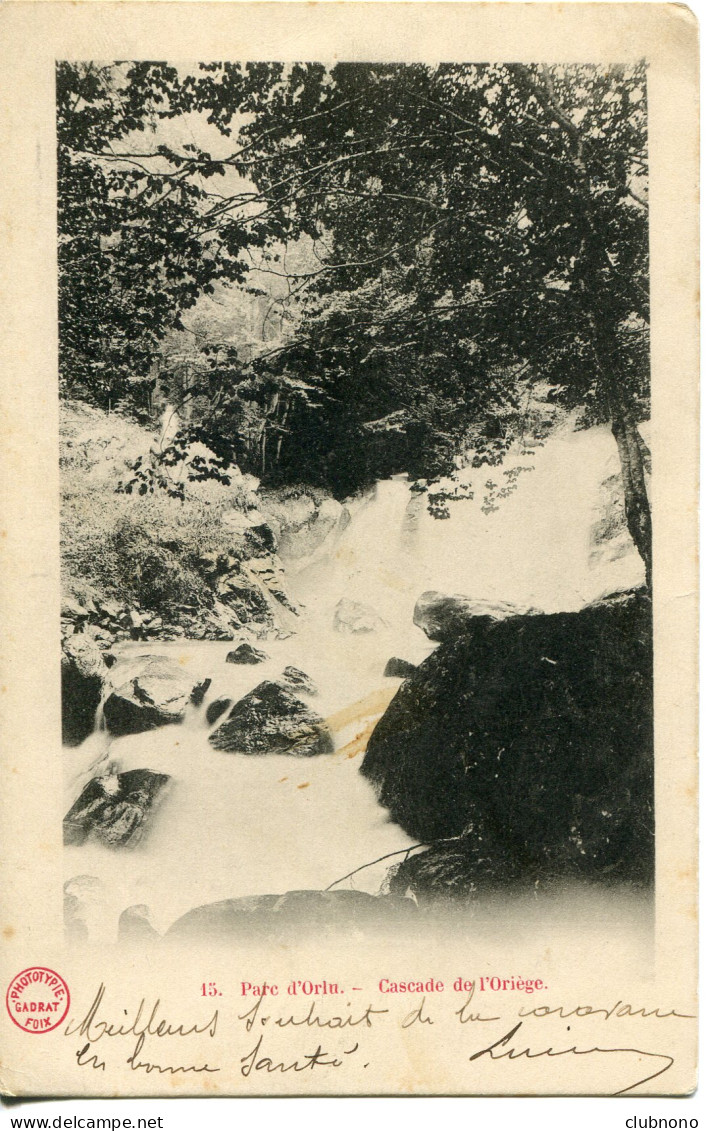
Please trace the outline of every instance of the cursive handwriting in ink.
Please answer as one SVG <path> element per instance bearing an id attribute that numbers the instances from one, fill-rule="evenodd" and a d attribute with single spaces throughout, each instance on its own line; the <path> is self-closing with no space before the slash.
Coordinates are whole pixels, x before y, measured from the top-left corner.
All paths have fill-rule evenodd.
<path id="1" fill-rule="evenodd" d="M 313 1001 L 307 1014 L 301 1018 L 297 1018 L 293 1015 L 276 1018 L 275 1025 L 282 1028 L 290 1026 L 302 1026 L 339 1029 L 347 1027 L 356 1027 L 363 1024 L 368 1028 L 373 1027 L 372 1017 L 389 1013 L 389 1009 L 374 1009 L 370 1003 L 361 1013 L 336 1015 L 327 1018 L 319 1015 Z"/>
<path id="2" fill-rule="evenodd" d="M 148 1061 L 138 1061 L 137 1057 L 141 1052 L 146 1039 L 144 1031 L 139 1036 L 132 1054 L 128 1057 L 126 1062 L 133 1071 L 142 1070 L 149 1074 L 154 1071 L 160 1074 L 167 1073 L 173 1074 L 180 1073 L 214 1073 L 220 1071 L 219 1067 L 211 1067 L 206 1064 L 200 1067 L 193 1065 L 161 1065 Z"/>
<path id="3" fill-rule="evenodd" d="M 545 1049 L 534 1051 L 528 1046 L 524 1048 L 507 1047 L 522 1027 L 524 1022 L 519 1022 L 506 1034 L 488 1046 L 470 1056 L 468 1060 L 473 1061 L 487 1055 L 493 1060 L 515 1060 L 523 1056 L 533 1060 L 540 1057 L 556 1057 L 568 1055 L 583 1056 L 595 1054 L 633 1054 L 666 1061 L 665 1065 L 653 1073 L 627 1085 L 613 1094 L 622 1095 L 641 1085 L 655 1079 L 671 1068 L 675 1059 L 669 1055 L 625 1047 L 611 1048 L 595 1047 L 584 1049 L 574 1046 L 557 1050 L 550 1046 Z"/>
<path id="4" fill-rule="evenodd" d="M 90 1043 L 87 1042 L 81 1049 L 77 1050 L 75 1055 L 78 1067 L 88 1067 L 97 1070 L 105 1070 L 105 1061 L 99 1061 L 96 1055 L 88 1055 L 90 1048 Z"/>
<path id="5" fill-rule="evenodd" d="M 363 1025 L 370 1029 L 373 1025 L 373 1018 L 377 1015 L 388 1014 L 388 1009 L 374 1009 L 371 1004 L 360 1012 L 338 1014 L 324 1017 L 319 1011 L 317 1003 L 313 1001 L 305 1014 L 300 1016 L 296 1014 L 280 1015 L 274 1019 L 274 1025 L 281 1028 L 306 1026 L 311 1027 L 338 1029 Z M 245 1022 L 246 1031 L 250 1032 L 257 1020 L 264 1026 L 271 1020 L 269 1015 L 261 1016 L 261 1008 L 264 998 L 260 996 L 253 1007 L 243 1014 L 238 1015 L 238 1020 Z"/>
<path id="6" fill-rule="evenodd" d="M 426 999 L 424 995 L 418 1007 L 407 1014 L 401 1023 L 401 1027 L 406 1029 L 417 1023 L 424 1024 L 434 1024 L 433 1020 L 427 1014 L 425 1009 Z"/>
<path id="7" fill-rule="evenodd" d="M 270 1056 L 259 1056 L 263 1039 L 262 1034 L 253 1049 L 241 1059 L 241 1073 L 244 1077 L 248 1077 L 252 1071 L 265 1071 L 269 1073 L 278 1071 L 282 1073 L 293 1071 L 298 1073 L 318 1067 L 340 1067 L 343 1062 L 339 1057 L 333 1056 L 327 1060 L 329 1055 L 319 1044 L 314 1053 L 299 1056 L 290 1063 L 274 1061 Z M 357 1042 L 352 1049 L 344 1050 L 342 1056 L 350 1055 L 356 1052 L 358 1048 Z"/>
<path id="8" fill-rule="evenodd" d="M 479 1013 L 472 1012 L 471 1003 L 475 993 L 475 984 L 473 983 L 472 990 L 469 991 L 467 999 L 459 1009 L 455 1011 L 455 1015 L 459 1018 L 460 1023 L 476 1022 L 474 1021 L 484 1022 L 500 1020 L 500 1016 L 484 1016 Z"/>
<path id="9" fill-rule="evenodd" d="M 164 1018 L 158 1020 L 160 1013 L 160 998 L 156 999 L 147 1019 L 143 1021 L 143 1012 L 147 1013 L 145 998 L 141 999 L 136 1013 L 130 1024 L 118 1024 L 96 1018 L 105 993 L 105 986 L 102 982 L 93 1002 L 84 1018 L 78 1023 L 70 1021 L 63 1032 L 68 1036 L 76 1033 L 86 1038 L 89 1043 L 93 1043 L 105 1037 L 116 1037 L 130 1035 L 138 1037 L 146 1035 L 159 1037 L 174 1036 L 184 1037 L 194 1034 L 208 1033 L 211 1038 L 215 1036 L 218 1020 L 218 1009 L 208 1021 L 201 1025 L 195 1023 L 191 1025 L 174 1024 Z"/>
<path id="10" fill-rule="evenodd" d="M 543 1005 L 526 1009 L 522 1007 L 519 1011 L 518 1015 L 523 1018 L 527 1017 L 542 1018 L 550 1016 L 556 1016 L 562 1019 L 573 1017 L 581 1018 L 591 1016 L 602 1017 L 604 1021 L 611 1018 L 638 1017 L 643 1019 L 654 1018 L 660 1020 L 672 1017 L 683 1019 L 692 1019 L 696 1016 L 692 1014 L 685 1014 L 672 1010 L 663 1012 L 658 1008 L 649 1010 L 644 1007 L 633 1008 L 631 1004 L 625 1003 L 620 999 L 611 1008 L 597 1007 L 590 1005 L 580 1005 L 571 1007 L 561 1006 L 550 1007 Z"/>

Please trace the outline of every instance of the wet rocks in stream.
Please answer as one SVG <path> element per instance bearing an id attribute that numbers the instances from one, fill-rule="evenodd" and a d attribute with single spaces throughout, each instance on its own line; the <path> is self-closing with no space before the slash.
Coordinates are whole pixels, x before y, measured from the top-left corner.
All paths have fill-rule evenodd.
<path id="1" fill-rule="evenodd" d="M 105 896 L 100 878 L 89 875 L 77 875 L 66 881 L 64 885 L 63 911 L 66 940 L 71 943 L 85 943 L 90 937 L 96 920 L 102 918 L 105 911 Z"/>
<path id="2" fill-rule="evenodd" d="M 161 656 L 140 656 L 117 665 L 111 676 L 113 688 L 104 705 L 103 712 L 107 729 L 111 735 L 116 736 L 139 733 L 183 720 L 190 704 L 199 706 L 211 681 L 190 675 L 179 663 Z"/>
<path id="3" fill-rule="evenodd" d="M 104 681 L 108 673 L 109 665 L 106 655 L 91 635 L 81 632 L 67 637 L 63 645 L 61 663 L 62 736 L 65 745 L 74 746 L 82 742 L 94 729 L 96 713 L 102 698 Z"/>
<path id="4" fill-rule="evenodd" d="M 86 786 L 65 817 L 63 822 L 64 844 L 77 846 L 92 838 L 110 848 L 134 847 L 143 839 L 158 801 L 162 797 L 170 779 L 169 775 L 156 773 L 146 769 L 137 769 L 92 779 Z"/>
<path id="5" fill-rule="evenodd" d="M 205 714 L 207 725 L 212 726 L 225 712 L 231 705 L 233 701 L 230 697 L 220 697 L 212 701 L 207 707 Z"/>
<path id="6" fill-rule="evenodd" d="M 242 642 L 238 647 L 230 651 L 226 657 L 226 662 L 230 664 L 249 665 L 255 665 L 267 661 L 269 657 L 267 653 L 255 647 L 248 642 Z"/>
<path id="7" fill-rule="evenodd" d="M 386 664 L 383 674 L 385 678 L 399 678 L 403 679 L 407 678 L 415 673 L 417 669 L 416 665 L 397 657 L 391 657 Z"/>
<path id="8" fill-rule="evenodd" d="M 444 594 L 433 590 L 422 593 L 416 603 L 413 616 L 413 623 L 423 630 L 427 637 L 435 642 L 450 639 L 458 635 L 481 617 L 487 617 L 498 620 L 535 611 L 520 608 L 507 602 L 476 599 L 462 594 Z"/>
<path id="9" fill-rule="evenodd" d="M 409 923 L 416 918 L 416 906 L 412 900 L 393 895 L 374 896 L 359 890 L 340 889 L 331 891 L 315 890 L 290 891 L 280 895 L 268 894 L 229 899 L 195 908 L 172 924 L 165 937 L 168 942 L 197 939 L 214 941 L 247 938 L 299 938 L 304 930 L 322 931 L 327 929 L 364 930 L 385 927 L 391 924 Z"/>
<path id="10" fill-rule="evenodd" d="M 152 924 L 149 908 L 143 904 L 137 904 L 127 908 L 121 913 L 118 924 L 118 943 L 142 945 L 151 943 L 160 938 L 159 933 Z"/>
<path id="11" fill-rule="evenodd" d="M 263 681 L 233 706 L 224 722 L 208 738 L 215 748 L 226 752 L 262 755 L 276 753 L 305 757 L 332 752 L 334 748 L 331 735 L 324 719 L 296 696 L 290 688 L 279 682 Z"/>
<path id="12" fill-rule="evenodd" d="M 285 559 L 301 559 L 314 553 L 328 537 L 342 532 L 348 525 L 351 517 L 348 508 L 318 489 L 302 485 L 282 488 L 276 491 L 260 490 L 261 505 L 268 518 L 270 526 L 276 533 L 278 554 Z"/>
<path id="13" fill-rule="evenodd" d="M 361 771 L 375 786 L 380 800 L 409 835 L 432 846 L 398 866 L 393 890 L 411 890 L 419 900 L 444 895 L 472 895 L 484 885 L 573 876 L 646 882 L 653 873 L 652 614 L 646 590 L 621 593 L 575 612 L 495 618 L 489 615 L 473 618 L 454 638 L 445 640 L 402 685 L 371 736 Z"/>
<path id="14" fill-rule="evenodd" d="M 302 694 L 313 696 L 318 695 L 318 689 L 313 680 L 304 671 L 292 666 L 287 666 L 284 670 L 280 678 L 280 682 L 284 684 L 290 689 Z"/>
<path id="15" fill-rule="evenodd" d="M 342 633 L 360 634 L 377 632 L 386 627 L 386 621 L 371 607 L 363 603 L 346 598 L 342 598 L 338 603 L 335 610 L 333 625 L 335 631 Z"/>

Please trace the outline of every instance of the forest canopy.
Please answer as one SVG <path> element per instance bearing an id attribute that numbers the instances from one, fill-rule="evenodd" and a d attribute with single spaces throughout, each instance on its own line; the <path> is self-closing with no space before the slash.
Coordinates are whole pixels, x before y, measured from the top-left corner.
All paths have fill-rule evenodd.
<path id="1" fill-rule="evenodd" d="M 156 391 L 180 411 L 181 426 L 154 466 L 135 468 L 135 489 L 170 486 L 169 467 L 186 461 L 193 478 L 225 477 L 232 462 L 269 483 L 312 482 L 343 495 L 396 471 L 431 480 L 453 470 L 461 458 L 495 464 L 519 432 L 531 394 L 578 414 L 583 423 L 609 422 L 618 445 L 629 529 L 650 572 L 651 526 L 645 479 L 647 453 L 636 426 L 649 414 L 649 347 L 647 110 L 644 66 L 587 66 L 217 63 L 175 67 L 164 63 L 63 63 L 57 69 L 60 379 L 65 395 L 144 417 L 156 409 Z"/>

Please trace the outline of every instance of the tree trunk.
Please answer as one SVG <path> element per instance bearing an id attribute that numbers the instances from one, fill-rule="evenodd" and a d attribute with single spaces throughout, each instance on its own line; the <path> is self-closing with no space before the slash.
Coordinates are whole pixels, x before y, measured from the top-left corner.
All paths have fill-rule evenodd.
<path id="1" fill-rule="evenodd" d="M 586 235 L 583 241 L 585 264 L 580 286 L 586 297 L 586 314 L 592 335 L 599 379 L 607 403 L 612 430 L 619 450 L 627 526 L 645 565 L 647 587 L 652 588 L 652 524 L 645 475 L 651 466 L 648 450 L 638 431 L 625 397 L 621 375 L 617 374 L 617 343 L 613 327 L 606 317 L 601 298 L 603 291 L 603 275 L 607 268 L 606 250 L 599 239 L 593 218 L 592 193 L 585 161 L 585 139 L 578 125 L 564 111 L 558 99 L 550 69 L 541 67 L 543 82 L 539 83 L 526 66 L 514 65 L 510 69 L 525 90 L 530 90 L 538 103 L 564 132 L 570 144 L 586 204 Z M 649 304 L 645 296 L 639 295 L 636 308 L 648 324 L 650 315 Z"/>
<path id="2" fill-rule="evenodd" d="M 651 513 L 647 494 L 642 440 L 635 423 L 628 419 L 626 414 L 613 411 L 611 426 L 619 451 L 624 497 L 625 512 L 629 531 L 645 564 L 647 585 L 651 588 L 652 578 L 652 530 Z"/>
<path id="3" fill-rule="evenodd" d="M 645 566 L 647 587 L 652 588 L 652 521 L 646 483 L 646 471 L 650 469 L 650 460 L 647 447 L 641 436 L 625 398 L 621 378 L 616 377 L 614 369 L 615 352 L 607 347 L 607 335 L 599 329 L 599 318 L 591 316 L 590 320 L 594 330 L 595 352 L 601 387 L 605 395 L 612 430 L 619 452 L 624 498 L 624 507 L 628 528 Z"/>

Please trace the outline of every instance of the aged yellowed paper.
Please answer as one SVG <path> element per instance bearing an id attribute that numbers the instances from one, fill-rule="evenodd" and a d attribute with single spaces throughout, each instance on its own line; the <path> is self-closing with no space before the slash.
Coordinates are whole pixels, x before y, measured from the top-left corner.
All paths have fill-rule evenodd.
<path id="1" fill-rule="evenodd" d="M 2 859 L 0 1079 L 9 1096 L 316 1095 L 686 1095 L 696 1084 L 697 321 L 697 25 L 686 7 L 657 4 L 126 3 L 11 4 L 2 7 L 2 605 Z"/>

